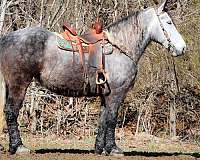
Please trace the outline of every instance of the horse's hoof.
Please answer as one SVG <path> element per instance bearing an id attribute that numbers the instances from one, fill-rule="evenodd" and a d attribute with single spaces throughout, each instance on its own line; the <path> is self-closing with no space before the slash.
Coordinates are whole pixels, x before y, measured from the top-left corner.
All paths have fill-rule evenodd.
<path id="1" fill-rule="evenodd" d="M 102 145 L 99 145 L 95 144 L 95 154 L 101 155 L 104 150 L 104 149 Z"/>
<path id="2" fill-rule="evenodd" d="M 108 156 L 109 155 L 108 152 L 104 149 L 103 148 L 103 152 L 100 154 L 104 156 Z"/>
<path id="3" fill-rule="evenodd" d="M 95 150 L 95 154 L 100 155 L 102 155 L 103 151 L 101 150 Z"/>
<path id="4" fill-rule="evenodd" d="M 118 147 L 116 147 L 112 149 L 110 153 L 111 156 L 115 156 L 119 157 L 124 156 L 123 151 Z"/>
<path id="5" fill-rule="evenodd" d="M 31 150 L 22 145 L 21 145 L 17 148 L 16 153 L 17 154 L 28 154 L 32 151 Z"/>

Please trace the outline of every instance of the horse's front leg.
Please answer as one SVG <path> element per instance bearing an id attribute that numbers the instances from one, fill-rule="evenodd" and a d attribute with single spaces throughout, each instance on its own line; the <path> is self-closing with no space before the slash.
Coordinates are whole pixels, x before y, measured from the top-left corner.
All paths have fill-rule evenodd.
<path id="1" fill-rule="evenodd" d="M 118 147 L 117 146 L 115 140 L 115 131 L 117 120 L 119 106 L 123 99 L 125 94 L 119 93 L 121 94 L 116 94 L 118 95 L 112 93 L 112 94 L 107 97 L 102 96 L 101 99 L 101 109 L 99 121 L 98 126 L 98 133 L 96 139 L 95 148 L 95 152 L 99 154 L 101 154 L 104 150 L 106 153 L 107 154 L 117 155 L 121 155 L 123 154 L 122 150 Z"/>
<path id="2" fill-rule="evenodd" d="M 115 155 L 119 156 L 123 155 L 123 151 L 116 145 L 115 136 L 115 130 L 117 122 L 118 112 L 120 105 L 123 100 L 125 96 L 124 90 L 120 91 L 122 92 L 115 92 L 115 94 L 111 94 L 111 95 L 105 98 L 105 102 L 107 106 L 107 113 L 106 122 L 107 128 L 105 138 L 105 150 L 107 154 L 111 155 Z"/>
<path id="3" fill-rule="evenodd" d="M 101 98 L 101 109 L 99 117 L 98 126 L 98 133 L 96 137 L 95 147 L 95 151 L 97 154 L 101 154 L 103 152 L 105 145 L 106 132 L 107 128 L 106 119 L 108 111 L 105 104 L 105 100 L 104 96 L 99 97 Z"/>
<path id="4" fill-rule="evenodd" d="M 13 85 L 7 85 L 10 86 L 6 88 L 7 95 L 6 104 L 4 110 L 6 120 L 9 134 L 9 151 L 11 154 L 18 153 L 25 153 L 30 152 L 30 150 L 24 147 L 20 136 L 20 132 L 19 132 L 17 119 L 19 114 L 19 111 L 22 105 L 23 100 L 25 95 L 26 87 L 27 89 L 28 84 L 25 85 L 25 83 L 11 86 Z"/>

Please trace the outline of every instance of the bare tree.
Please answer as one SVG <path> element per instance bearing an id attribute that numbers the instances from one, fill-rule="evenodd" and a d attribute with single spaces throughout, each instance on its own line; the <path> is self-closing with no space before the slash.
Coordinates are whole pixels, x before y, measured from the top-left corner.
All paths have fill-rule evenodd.
<path id="1" fill-rule="evenodd" d="M 1 84 L 0 89 L 1 87 L 0 94 L 0 134 L 2 131 L 5 123 L 4 120 L 4 116 L 3 112 L 5 101 L 5 88 L 4 88 L 5 86 L 3 77 L 1 71 L 0 73 L 0 86 Z M 1 8 L 0 23 L 0 35 L 2 34 L 3 30 L 4 21 L 5 17 L 5 13 L 7 6 L 7 0 L 3 0 L 1 4 Z"/>
<path id="2" fill-rule="evenodd" d="M 1 76 L 1 71 L 0 74 L 0 89 L 1 87 L 0 94 L 0 133 L 2 133 L 4 125 L 5 125 L 4 117 L 3 108 L 4 110 L 5 98 L 5 87 L 4 89 L 5 85 L 4 82 L 2 74 Z"/>
<path id="3" fill-rule="evenodd" d="M 1 10 L 0 21 L 0 36 L 2 34 L 4 22 L 5 17 L 5 13 L 7 6 L 7 0 L 2 0 L 1 4 L 1 8 L 0 12 Z"/>

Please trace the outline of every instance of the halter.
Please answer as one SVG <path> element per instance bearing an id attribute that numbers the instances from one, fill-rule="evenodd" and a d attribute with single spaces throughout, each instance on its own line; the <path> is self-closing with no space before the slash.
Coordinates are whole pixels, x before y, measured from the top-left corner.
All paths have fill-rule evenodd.
<path id="1" fill-rule="evenodd" d="M 171 42 L 171 40 L 169 35 L 165 29 L 161 21 L 159 16 L 161 15 L 157 14 L 158 20 L 160 24 L 160 26 L 168 42 L 168 48 L 167 48 L 169 52 L 171 51 L 172 53 L 175 49 L 175 47 Z"/>

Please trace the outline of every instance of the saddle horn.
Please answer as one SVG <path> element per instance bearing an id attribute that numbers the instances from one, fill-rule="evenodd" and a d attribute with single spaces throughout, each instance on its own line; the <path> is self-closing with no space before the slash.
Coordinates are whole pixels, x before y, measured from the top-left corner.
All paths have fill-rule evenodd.
<path id="1" fill-rule="evenodd" d="M 96 32 L 96 34 L 98 34 L 102 33 L 103 29 L 103 22 L 102 21 L 98 16 L 96 20 L 92 25 L 92 30 L 93 28 Z"/>

